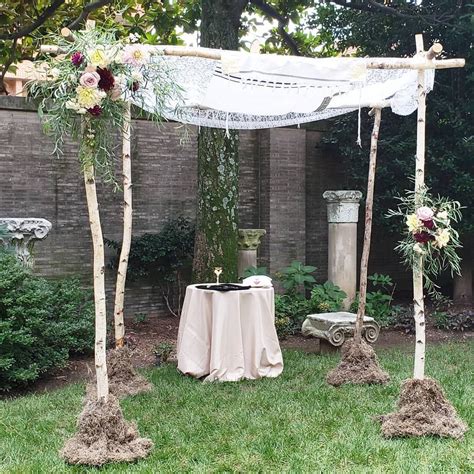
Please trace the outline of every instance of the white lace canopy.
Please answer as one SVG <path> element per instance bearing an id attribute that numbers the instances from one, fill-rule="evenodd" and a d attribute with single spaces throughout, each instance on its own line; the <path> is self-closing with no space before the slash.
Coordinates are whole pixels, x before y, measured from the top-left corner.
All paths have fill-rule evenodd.
<path id="1" fill-rule="evenodd" d="M 181 97 L 172 103 L 166 104 L 165 118 L 181 122 L 211 127 L 231 129 L 250 129 L 280 127 L 325 119 L 353 111 L 363 107 L 389 106 L 395 114 L 410 115 L 417 107 L 417 71 L 404 69 L 367 69 L 365 58 L 330 58 L 318 59 L 255 54 L 223 51 L 221 61 L 192 57 L 154 56 L 154 61 L 161 61 L 173 79 L 182 89 Z M 157 102 L 151 84 L 135 104 L 149 111 L 153 111 Z M 427 92 L 433 88 L 434 70 L 426 70 Z"/>

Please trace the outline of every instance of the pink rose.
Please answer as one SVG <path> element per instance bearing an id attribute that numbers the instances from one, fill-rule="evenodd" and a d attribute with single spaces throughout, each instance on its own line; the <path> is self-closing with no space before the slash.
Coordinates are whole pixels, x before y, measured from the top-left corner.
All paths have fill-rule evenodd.
<path id="1" fill-rule="evenodd" d="M 428 207 L 424 206 L 419 208 L 416 211 L 416 215 L 420 220 L 425 221 L 429 221 L 433 219 L 434 213 L 432 209 Z"/>
<path id="2" fill-rule="evenodd" d="M 98 85 L 100 78 L 99 74 L 96 72 L 86 72 L 81 76 L 79 81 L 82 86 L 88 88 L 96 88 Z"/>

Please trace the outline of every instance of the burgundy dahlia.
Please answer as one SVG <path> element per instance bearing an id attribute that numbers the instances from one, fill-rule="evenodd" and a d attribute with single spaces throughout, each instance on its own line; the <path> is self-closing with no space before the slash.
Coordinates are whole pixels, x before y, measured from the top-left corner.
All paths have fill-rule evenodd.
<path id="1" fill-rule="evenodd" d="M 425 243 L 431 240 L 434 240 L 435 237 L 429 233 L 425 231 L 420 231 L 422 232 L 418 232 L 413 235 L 415 240 L 419 243 Z"/>
<path id="2" fill-rule="evenodd" d="M 102 108 L 98 105 L 95 105 L 94 107 L 87 109 L 89 113 L 93 116 L 100 116 L 102 112 Z"/>
<path id="3" fill-rule="evenodd" d="M 423 220 L 423 225 L 428 229 L 433 229 L 434 225 L 434 221 L 432 220 L 425 220 L 424 222 Z"/>
<path id="4" fill-rule="evenodd" d="M 71 62 L 72 62 L 74 66 L 79 67 L 83 61 L 84 59 L 84 57 L 82 53 L 78 51 L 77 51 L 73 53 L 71 57 Z"/>
<path id="5" fill-rule="evenodd" d="M 99 73 L 100 79 L 98 83 L 98 87 L 106 92 L 111 90 L 114 87 L 115 81 L 114 77 L 110 70 L 106 68 L 102 68 L 98 67 L 97 70 L 98 75 Z"/>
<path id="6" fill-rule="evenodd" d="M 130 89 L 132 92 L 136 92 L 139 88 L 139 82 L 135 81 L 130 85 Z"/>

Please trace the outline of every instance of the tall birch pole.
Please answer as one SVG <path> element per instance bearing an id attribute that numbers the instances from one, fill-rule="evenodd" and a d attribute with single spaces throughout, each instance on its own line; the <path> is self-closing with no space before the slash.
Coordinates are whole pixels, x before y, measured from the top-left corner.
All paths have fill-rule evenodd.
<path id="1" fill-rule="evenodd" d="M 414 369 L 414 379 L 423 379 L 425 371 L 425 319 L 423 273 L 423 258 L 421 254 L 416 254 L 413 269 L 413 296 L 416 337 Z M 425 164 L 425 139 L 426 117 L 426 99 L 425 70 L 419 68 L 418 75 L 418 94 L 417 127 L 416 163 L 415 178 L 415 203 L 416 207 L 422 206 L 421 197 L 421 192 L 424 186 Z M 415 36 L 417 57 L 421 60 L 431 60 L 443 51 L 440 43 L 435 43 L 426 54 L 424 50 L 423 36 L 419 34 Z"/>
<path id="2" fill-rule="evenodd" d="M 105 266 L 104 245 L 98 203 L 94 168 L 92 164 L 86 164 L 84 167 L 84 179 L 89 218 L 93 247 L 93 273 L 94 289 L 95 311 L 95 363 L 97 383 L 97 398 L 107 401 L 109 392 L 106 359 L 106 304 L 105 281 Z"/>
<path id="3" fill-rule="evenodd" d="M 126 278 L 132 235 L 132 189 L 131 166 L 131 106 L 129 101 L 126 101 L 123 119 L 122 142 L 123 192 L 123 236 L 117 274 L 114 310 L 115 340 L 115 347 L 120 348 L 124 346 L 124 337 L 125 333 L 124 318 L 124 302 Z"/>
<path id="4" fill-rule="evenodd" d="M 375 108 L 374 124 L 371 136 L 371 141 L 367 190 L 365 213 L 365 221 L 363 250 L 361 260 L 360 276 L 359 301 L 354 336 L 355 343 L 360 344 L 362 335 L 363 322 L 366 304 L 368 266 L 370 250 L 373 212 L 373 201 L 375 181 L 378 136 L 380 127 L 381 117 L 381 108 Z"/>

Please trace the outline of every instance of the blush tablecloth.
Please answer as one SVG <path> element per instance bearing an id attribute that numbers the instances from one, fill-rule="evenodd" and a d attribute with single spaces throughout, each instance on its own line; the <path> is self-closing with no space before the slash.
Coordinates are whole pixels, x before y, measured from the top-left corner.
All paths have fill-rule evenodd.
<path id="1" fill-rule="evenodd" d="M 187 287 L 179 327 L 177 346 L 178 369 L 183 373 L 199 378 L 206 376 L 205 381 L 237 381 L 243 379 L 257 379 L 263 377 L 276 377 L 283 371 L 283 360 L 274 323 L 274 295 L 273 288 L 253 288 L 246 290 L 224 292 L 198 289 L 195 284 Z"/>

